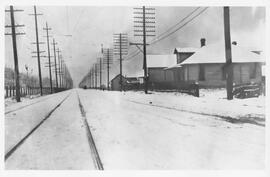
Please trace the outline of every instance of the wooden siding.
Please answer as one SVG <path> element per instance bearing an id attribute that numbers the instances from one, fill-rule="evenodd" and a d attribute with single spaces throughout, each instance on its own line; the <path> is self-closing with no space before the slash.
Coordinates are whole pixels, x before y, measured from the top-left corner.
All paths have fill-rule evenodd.
<path id="1" fill-rule="evenodd" d="M 164 82 L 165 80 L 165 75 L 164 68 L 148 68 L 149 82 Z"/>
<path id="2" fill-rule="evenodd" d="M 195 64 L 191 65 L 185 65 L 180 69 L 180 68 L 176 70 L 180 70 L 183 70 L 184 77 L 185 81 L 197 81 L 202 86 L 225 86 L 226 82 L 227 81 L 222 78 L 223 72 L 223 68 L 224 64 L 204 64 L 205 77 L 205 81 L 199 81 L 199 64 Z M 261 73 L 261 64 L 249 63 L 235 63 L 237 64 L 233 64 L 234 76 L 234 82 L 237 84 L 253 82 L 260 82 L 262 74 Z M 178 71 L 174 71 L 176 73 L 173 75 L 178 77 L 174 79 L 179 79 L 179 78 L 180 77 L 176 75 L 182 72 Z M 250 78 L 252 72 L 255 72 L 255 76 L 254 78 Z"/>

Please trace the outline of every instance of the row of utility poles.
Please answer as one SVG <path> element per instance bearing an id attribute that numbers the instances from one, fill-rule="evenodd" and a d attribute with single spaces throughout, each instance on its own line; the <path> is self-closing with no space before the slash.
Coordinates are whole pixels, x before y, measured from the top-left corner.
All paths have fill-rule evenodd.
<path id="1" fill-rule="evenodd" d="M 51 93 L 55 92 L 53 88 L 57 89 L 55 91 L 57 92 L 67 88 L 72 88 L 73 84 L 70 74 L 67 67 L 62 58 L 62 55 L 60 55 L 61 50 L 60 52 L 59 48 L 56 50 L 56 43 L 54 38 L 52 43 L 54 52 L 54 62 L 55 63 L 51 62 L 50 46 L 50 39 L 49 30 L 51 30 L 52 29 L 48 27 L 48 23 L 46 21 L 46 26 L 47 27 L 43 28 L 46 32 L 47 44 L 48 54 L 47 56 L 43 56 L 40 54 L 46 51 L 40 51 L 40 44 L 44 44 L 44 42 L 40 42 L 39 40 L 38 21 L 37 17 L 43 14 L 37 13 L 36 5 L 35 7 L 34 5 L 34 13 L 28 15 L 33 15 L 35 19 L 35 29 L 36 41 L 31 44 L 36 44 L 36 51 L 31 52 L 38 55 L 31 57 L 36 58 L 37 58 L 38 62 L 38 72 L 39 80 L 40 94 L 42 97 L 43 93 L 42 77 L 41 64 L 40 59 L 43 57 L 48 57 L 48 61 L 47 66 L 44 66 L 49 68 L 50 89 L 50 93 Z M 22 27 L 25 25 L 15 25 L 14 11 L 15 12 L 19 12 L 24 10 L 22 10 L 14 9 L 13 6 L 10 6 L 10 9 L 5 11 L 10 13 L 11 25 L 7 25 L 4 27 L 11 28 L 11 33 L 7 33 L 6 35 L 12 35 L 12 39 L 14 59 L 14 65 L 16 85 L 16 101 L 20 103 L 20 85 L 19 74 L 18 59 L 16 39 L 16 35 L 23 35 L 26 33 L 16 33 L 16 27 Z M 57 87 L 53 87 L 52 76 L 52 67 L 54 67 L 55 77 L 55 82 L 56 80 L 55 86 Z M 57 64 L 56 57 L 56 52 L 57 52 L 58 59 L 58 63 Z M 58 82 L 58 75 L 60 79 L 60 82 Z"/>
<path id="2" fill-rule="evenodd" d="M 142 37 L 142 43 L 136 43 L 128 42 L 127 34 L 120 33 L 118 34 L 114 34 L 114 54 L 119 55 L 120 73 L 120 92 L 123 88 L 122 75 L 122 65 L 123 55 L 127 55 L 128 51 L 128 45 L 126 44 L 135 45 L 143 54 L 143 59 L 144 81 L 144 90 L 147 95 L 148 91 L 148 82 L 147 59 L 147 46 L 149 45 L 147 42 L 147 37 L 151 37 L 155 36 L 155 8 L 147 8 L 144 6 L 142 7 L 134 8 L 134 36 Z M 229 100 L 233 99 L 233 71 L 232 60 L 231 47 L 230 24 L 230 15 L 229 11 L 230 11 L 229 7 L 223 7 L 224 19 L 224 25 L 225 47 L 225 52 L 226 64 L 225 68 L 226 72 L 226 81 L 227 99 Z M 96 64 L 94 64 L 89 73 L 90 87 L 97 88 L 97 84 L 92 81 L 97 80 L 96 68 Z M 107 63 L 107 79 L 108 79 L 107 87 L 109 90 L 109 63 Z M 100 62 L 100 72 L 102 67 Z M 107 56 L 109 56 L 109 52 L 107 52 Z M 88 78 L 84 78 L 83 81 L 84 81 Z M 107 62 L 110 61 L 108 57 Z M 101 73 L 100 75 L 100 81 L 101 79 Z M 100 87 L 102 85 L 100 82 Z"/>

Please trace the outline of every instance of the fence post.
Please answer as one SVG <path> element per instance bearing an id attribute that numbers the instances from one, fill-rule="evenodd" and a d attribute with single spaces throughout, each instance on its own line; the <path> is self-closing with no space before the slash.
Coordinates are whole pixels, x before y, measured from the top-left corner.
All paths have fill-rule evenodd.
<path id="1" fill-rule="evenodd" d="M 15 86 L 12 86 L 12 90 L 13 94 L 12 92 L 13 96 L 15 96 Z"/>
<path id="2" fill-rule="evenodd" d="M 5 98 L 9 97 L 8 96 L 8 90 L 6 85 L 5 88 L 6 93 Z"/>
<path id="3" fill-rule="evenodd" d="M 12 86 L 8 86 L 9 92 L 9 96 L 11 97 L 12 92 L 11 87 Z"/>
<path id="4" fill-rule="evenodd" d="M 198 97 L 199 97 L 199 84 L 195 84 L 195 96 Z"/>

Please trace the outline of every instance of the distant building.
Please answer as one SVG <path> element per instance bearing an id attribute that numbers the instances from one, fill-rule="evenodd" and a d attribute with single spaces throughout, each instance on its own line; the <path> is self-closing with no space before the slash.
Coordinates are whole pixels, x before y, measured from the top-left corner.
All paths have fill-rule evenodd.
<path id="1" fill-rule="evenodd" d="M 123 87 L 122 85 L 123 90 L 136 90 L 140 89 L 140 84 L 141 86 L 140 79 L 139 77 L 126 77 L 122 76 L 119 74 L 115 76 L 111 81 L 111 89 L 117 91 L 119 91 L 121 87 L 120 80 L 121 76 L 122 77 L 122 81 Z"/>

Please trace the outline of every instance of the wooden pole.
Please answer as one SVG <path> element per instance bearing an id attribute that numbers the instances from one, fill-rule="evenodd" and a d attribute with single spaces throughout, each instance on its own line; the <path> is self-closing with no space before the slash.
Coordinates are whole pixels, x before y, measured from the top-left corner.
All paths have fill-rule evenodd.
<path id="1" fill-rule="evenodd" d="M 13 49 L 14 59 L 15 74 L 16 90 L 16 101 L 19 102 L 21 101 L 20 96 L 21 98 L 20 93 L 20 89 L 19 74 L 18 59 L 17 50 L 16 37 L 15 24 L 14 15 L 14 11 L 13 6 L 10 6 L 11 25 L 12 27 L 11 26 L 12 34 Z"/>
<path id="2" fill-rule="evenodd" d="M 34 11 L 35 21 L 36 37 L 37 54 L 38 62 L 39 79 L 40 88 L 40 92 L 41 96 L 43 95 L 42 86 L 42 77 L 41 73 L 40 58 L 40 54 L 39 45 L 38 30 L 37 19 L 36 6 L 34 6 Z"/>
<path id="3" fill-rule="evenodd" d="M 143 58 L 144 56 L 143 61 L 144 77 L 144 84 L 145 94 L 149 93 L 148 92 L 148 83 L 147 68 L 146 49 L 146 27 L 145 22 L 146 24 L 145 19 L 145 6 L 143 6 Z"/>
<path id="4" fill-rule="evenodd" d="M 227 98 L 228 100 L 232 100 L 233 98 L 233 68 L 232 61 L 231 44 L 230 27 L 230 12 L 229 7 L 224 7 L 224 27 L 225 43 L 225 47 L 226 65 L 227 67 L 226 72 L 226 76 L 227 76 L 226 80 Z"/>

